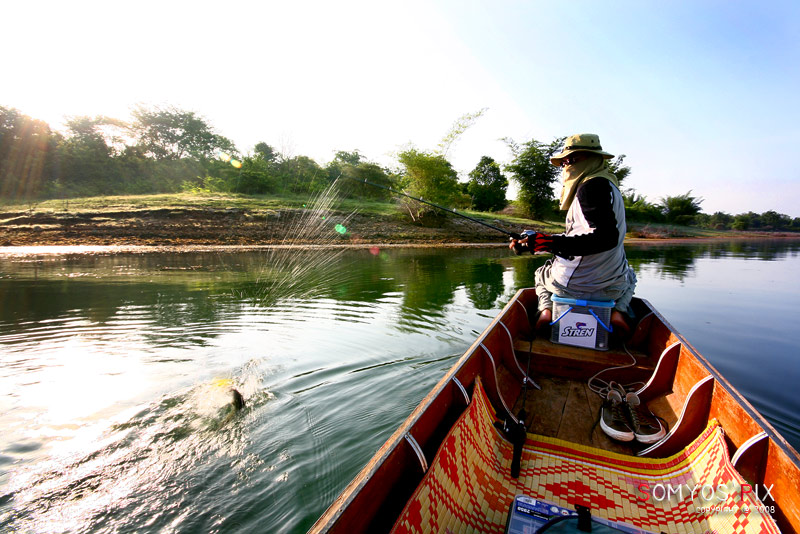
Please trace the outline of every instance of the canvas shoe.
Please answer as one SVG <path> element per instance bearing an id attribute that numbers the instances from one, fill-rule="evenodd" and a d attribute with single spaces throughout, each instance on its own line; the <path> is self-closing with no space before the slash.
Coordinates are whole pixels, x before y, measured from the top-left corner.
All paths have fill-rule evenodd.
<path id="1" fill-rule="evenodd" d="M 625 395 L 624 402 L 625 411 L 629 421 L 633 429 L 633 433 L 637 441 L 644 444 L 652 444 L 661 440 L 666 434 L 664 427 L 656 416 L 647 408 L 646 404 L 642 403 L 636 393 L 630 392 Z"/>
<path id="2" fill-rule="evenodd" d="M 629 424 L 623 397 L 624 390 L 612 382 L 608 392 L 601 408 L 600 424 L 602 429 L 607 435 L 613 439 L 621 441 L 632 441 L 635 436 L 633 430 Z"/>

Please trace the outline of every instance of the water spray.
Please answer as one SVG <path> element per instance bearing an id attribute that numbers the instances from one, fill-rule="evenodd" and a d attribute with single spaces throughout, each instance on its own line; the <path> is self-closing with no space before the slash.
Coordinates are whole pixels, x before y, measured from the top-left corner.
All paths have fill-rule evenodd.
<path id="1" fill-rule="evenodd" d="M 502 233 L 508 236 L 512 239 L 518 240 L 528 236 L 526 235 L 508 231 L 475 218 L 463 214 L 453 209 L 447 208 L 429 201 L 403 193 L 387 186 L 371 182 L 367 180 L 363 180 L 347 177 L 359 183 L 364 183 L 368 185 L 386 190 L 392 193 L 406 197 L 411 199 L 431 206 L 438 209 L 448 212 L 477 223 Z"/>

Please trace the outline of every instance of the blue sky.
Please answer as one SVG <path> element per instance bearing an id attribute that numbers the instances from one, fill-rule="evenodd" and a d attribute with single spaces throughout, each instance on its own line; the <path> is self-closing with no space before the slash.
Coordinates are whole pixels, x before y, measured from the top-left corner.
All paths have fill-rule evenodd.
<path id="1" fill-rule="evenodd" d="M 477 2 L 463 1 L 212 2 L 142 1 L 134 3 L 76 2 L 11 3 L 4 7 L 6 21 L 0 44 L 7 53 L 0 102 L 57 125 L 63 115 L 103 114 L 126 119 L 133 104 L 170 104 L 199 112 L 244 152 L 262 140 L 287 153 L 309 155 L 324 165 L 336 150 L 359 149 L 366 157 L 391 166 L 394 153 L 410 144 L 432 150 L 458 116 L 484 108 L 488 110 L 448 153 L 455 167 L 466 175 L 484 154 L 506 163 L 511 156 L 501 138 L 549 140 L 581 131 L 600 134 L 605 150 L 625 154 L 633 172 L 625 184 L 654 201 L 691 190 L 707 213 L 773 210 L 800 217 L 800 172 L 792 157 L 800 140 L 800 107 L 795 100 L 800 89 L 800 2 Z"/>

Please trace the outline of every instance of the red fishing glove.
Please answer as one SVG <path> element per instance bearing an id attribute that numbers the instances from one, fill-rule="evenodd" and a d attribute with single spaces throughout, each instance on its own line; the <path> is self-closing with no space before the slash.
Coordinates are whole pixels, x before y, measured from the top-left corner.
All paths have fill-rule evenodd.
<path id="1" fill-rule="evenodd" d="M 536 232 L 535 235 L 528 238 L 528 246 L 533 249 L 531 253 L 542 252 L 552 252 L 552 244 L 553 240 L 551 235 Z"/>
<path id="2" fill-rule="evenodd" d="M 522 233 L 523 239 L 519 240 L 513 240 L 510 246 L 518 255 L 524 251 L 530 251 L 532 254 L 538 252 L 552 252 L 551 248 L 552 244 L 552 238 L 550 235 L 532 231 L 526 231 Z"/>

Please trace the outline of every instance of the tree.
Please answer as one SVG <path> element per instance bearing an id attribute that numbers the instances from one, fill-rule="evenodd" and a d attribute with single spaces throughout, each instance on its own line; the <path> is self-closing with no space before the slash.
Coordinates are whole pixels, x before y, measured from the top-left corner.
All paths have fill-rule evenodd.
<path id="1" fill-rule="evenodd" d="M 364 160 L 361 154 L 356 150 L 349 152 L 348 151 L 336 151 L 334 159 L 326 166 L 329 180 L 331 183 L 343 176 L 348 177 L 352 177 L 352 173 L 347 170 L 359 165 Z M 349 197 L 357 191 L 349 184 L 346 185 L 342 184 L 339 190 Z"/>
<path id="2" fill-rule="evenodd" d="M 364 159 L 357 149 L 351 152 L 343 151 L 336 151 L 334 161 L 344 164 L 347 164 L 355 166 L 360 164 Z"/>
<path id="3" fill-rule="evenodd" d="M 747 213 L 738 214 L 734 217 L 734 221 L 732 225 L 732 229 L 741 231 L 760 227 L 760 216 L 752 211 Z"/>
<path id="4" fill-rule="evenodd" d="M 411 194 L 437 204 L 452 205 L 457 203 L 460 198 L 460 194 L 457 173 L 443 155 L 420 151 L 412 148 L 401 152 L 398 156 L 399 162 L 404 166 L 403 184 Z M 425 215 L 431 210 L 420 204 L 416 204 L 407 206 L 412 217 L 416 219 Z"/>
<path id="5" fill-rule="evenodd" d="M 512 173 L 512 178 L 517 181 L 519 185 L 518 204 L 524 216 L 536 219 L 542 219 L 550 212 L 554 196 L 552 185 L 559 179 L 559 169 L 551 164 L 550 159 L 561 150 L 565 137 L 554 139 L 551 143 L 546 144 L 533 139 L 520 145 L 509 139 L 504 139 L 511 150 L 514 157 L 511 164 L 506 166 L 506 170 Z"/>
<path id="6" fill-rule="evenodd" d="M 483 156 L 477 166 L 469 173 L 470 179 L 467 185 L 467 191 L 472 199 L 472 208 L 481 211 L 499 211 L 506 207 L 507 203 L 506 195 L 508 184 L 508 180 L 502 173 L 499 165 L 491 157 Z"/>
<path id="7" fill-rule="evenodd" d="M 340 189 L 345 195 L 369 198 L 379 200 L 389 200 L 392 193 L 385 189 L 374 187 L 364 183 L 365 181 L 391 188 L 395 187 L 392 175 L 375 163 L 362 162 L 357 165 L 344 165 L 342 169 L 342 176 L 352 178 L 352 180 L 346 180 L 339 185 Z"/>
<path id="8" fill-rule="evenodd" d="M 760 217 L 762 223 L 765 229 L 780 230 L 788 229 L 791 226 L 792 220 L 788 215 L 778 213 L 773 210 L 768 210 L 770 211 L 763 212 Z"/>
<path id="9" fill-rule="evenodd" d="M 255 145 L 254 150 L 254 155 L 257 157 L 262 159 L 267 162 L 275 162 L 278 158 L 278 154 L 273 147 L 264 142 L 260 142 Z"/>
<path id="10" fill-rule="evenodd" d="M 329 184 L 328 175 L 314 160 L 306 156 L 298 156 L 280 161 L 276 167 L 276 172 L 278 180 L 285 191 L 296 194 L 306 194 L 320 192 L 324 190 Z"/>
<path id="11" fill-rule="evenodd" d="M 637 194 L 633 188 L 622 191 L 622 196 L 625 208 L 626 216 L 626 220 L 634 222 L 658 222 L 663 218 L 663 214 L 659 206 L 653 204 L 647 201 L 645 196 Z"/>
<path id="12" fill-rule="evenodd" d="M 133 110 L 134 122 L 132 126 L 139 143 L 146 154 L 156 159 L 179 159 L 190 157 L 201 159 L 211 159 L 219 151 L 235 153 L 236 149 L 230 140 L 214 132 L 213 128 L 202 118 L 194 113 L 173 107 L 148 109 L 140 106 Z"/>
<path id="13" fill-rule="evenodd" d="M 56 188 L 63 195 L 86 195 L 109 194 L 117 191 L 120 183 L 119 169 L 113 157 L 113 149 L 108 146 L 102 127 L 109 125 L 118 125 L 119 121 L 101 116 L 94 117 L 77 116 L 69 118 L 66 122 L 68 130 L 66 137 L 59 143 L 57 151 L 58 165 Z"/>
<path id="14" fill-rule="evenodd" d="M 621 154 L 612 159 L 608 161 L 610 171 L 615 175 L 621 187 L 622 182 L 629 176 L 631 172 L 631 168 L 623 163 L 626 156 L 625 154 Z"/>
<path id="15" fill-rule="evenodd" d="M 689 225 L 694 222 L 695 215 L 701 212 L 700 204 L 704 201 L 702 198 L 691 196 L 691 190 L 682 195 L 672 196 L 668 196 L 661 199 L 661 205 L 666 221 L 673 224 Z"/>
<path id="16" fill-rule="evenodd" d="M 391 191 L 364 183 L 365 181 L 387 188 L 395 188 L 393 176 L 385 169 L 374 163 L 368 161 L 356 150 L 351 152 L 343 151 L 337 151 L 334 160 L 328 164 L 327 169 L 331 182 L 338 180 L 338 190 L 344 197 L 367 198 L 381 200 L 389 200 L 391 196 Z"/>
<path id="17" fill-rule="evenodd" d="M 29 199 L 40 195 L 47 186 L 51 176 L 55 148 L 60 136 L 54 134 L 46 123 L 22 114 L 16 109 L 0 106 L 0 197 L 14 199 Z"/>
<path id="18" fill-rule="evenodd" d="M 709 223 L 709 227 L 715 229 L 721 230 L 725 229 L 729 229 L 734 222 L 734 217 L 727 213 L 718 211 L 710 216 Z"/>
<path id="19" fill-rule="evenodd" d="M 483 108 L 474 113 L 468 113 L 463 115 L 456 120 L 448 132 L 439 143 L 436 153 L 446 157 L 449 150 L 452 146 L 461 136 L 468 129 L 487 111 L 487 108 Z"/>

